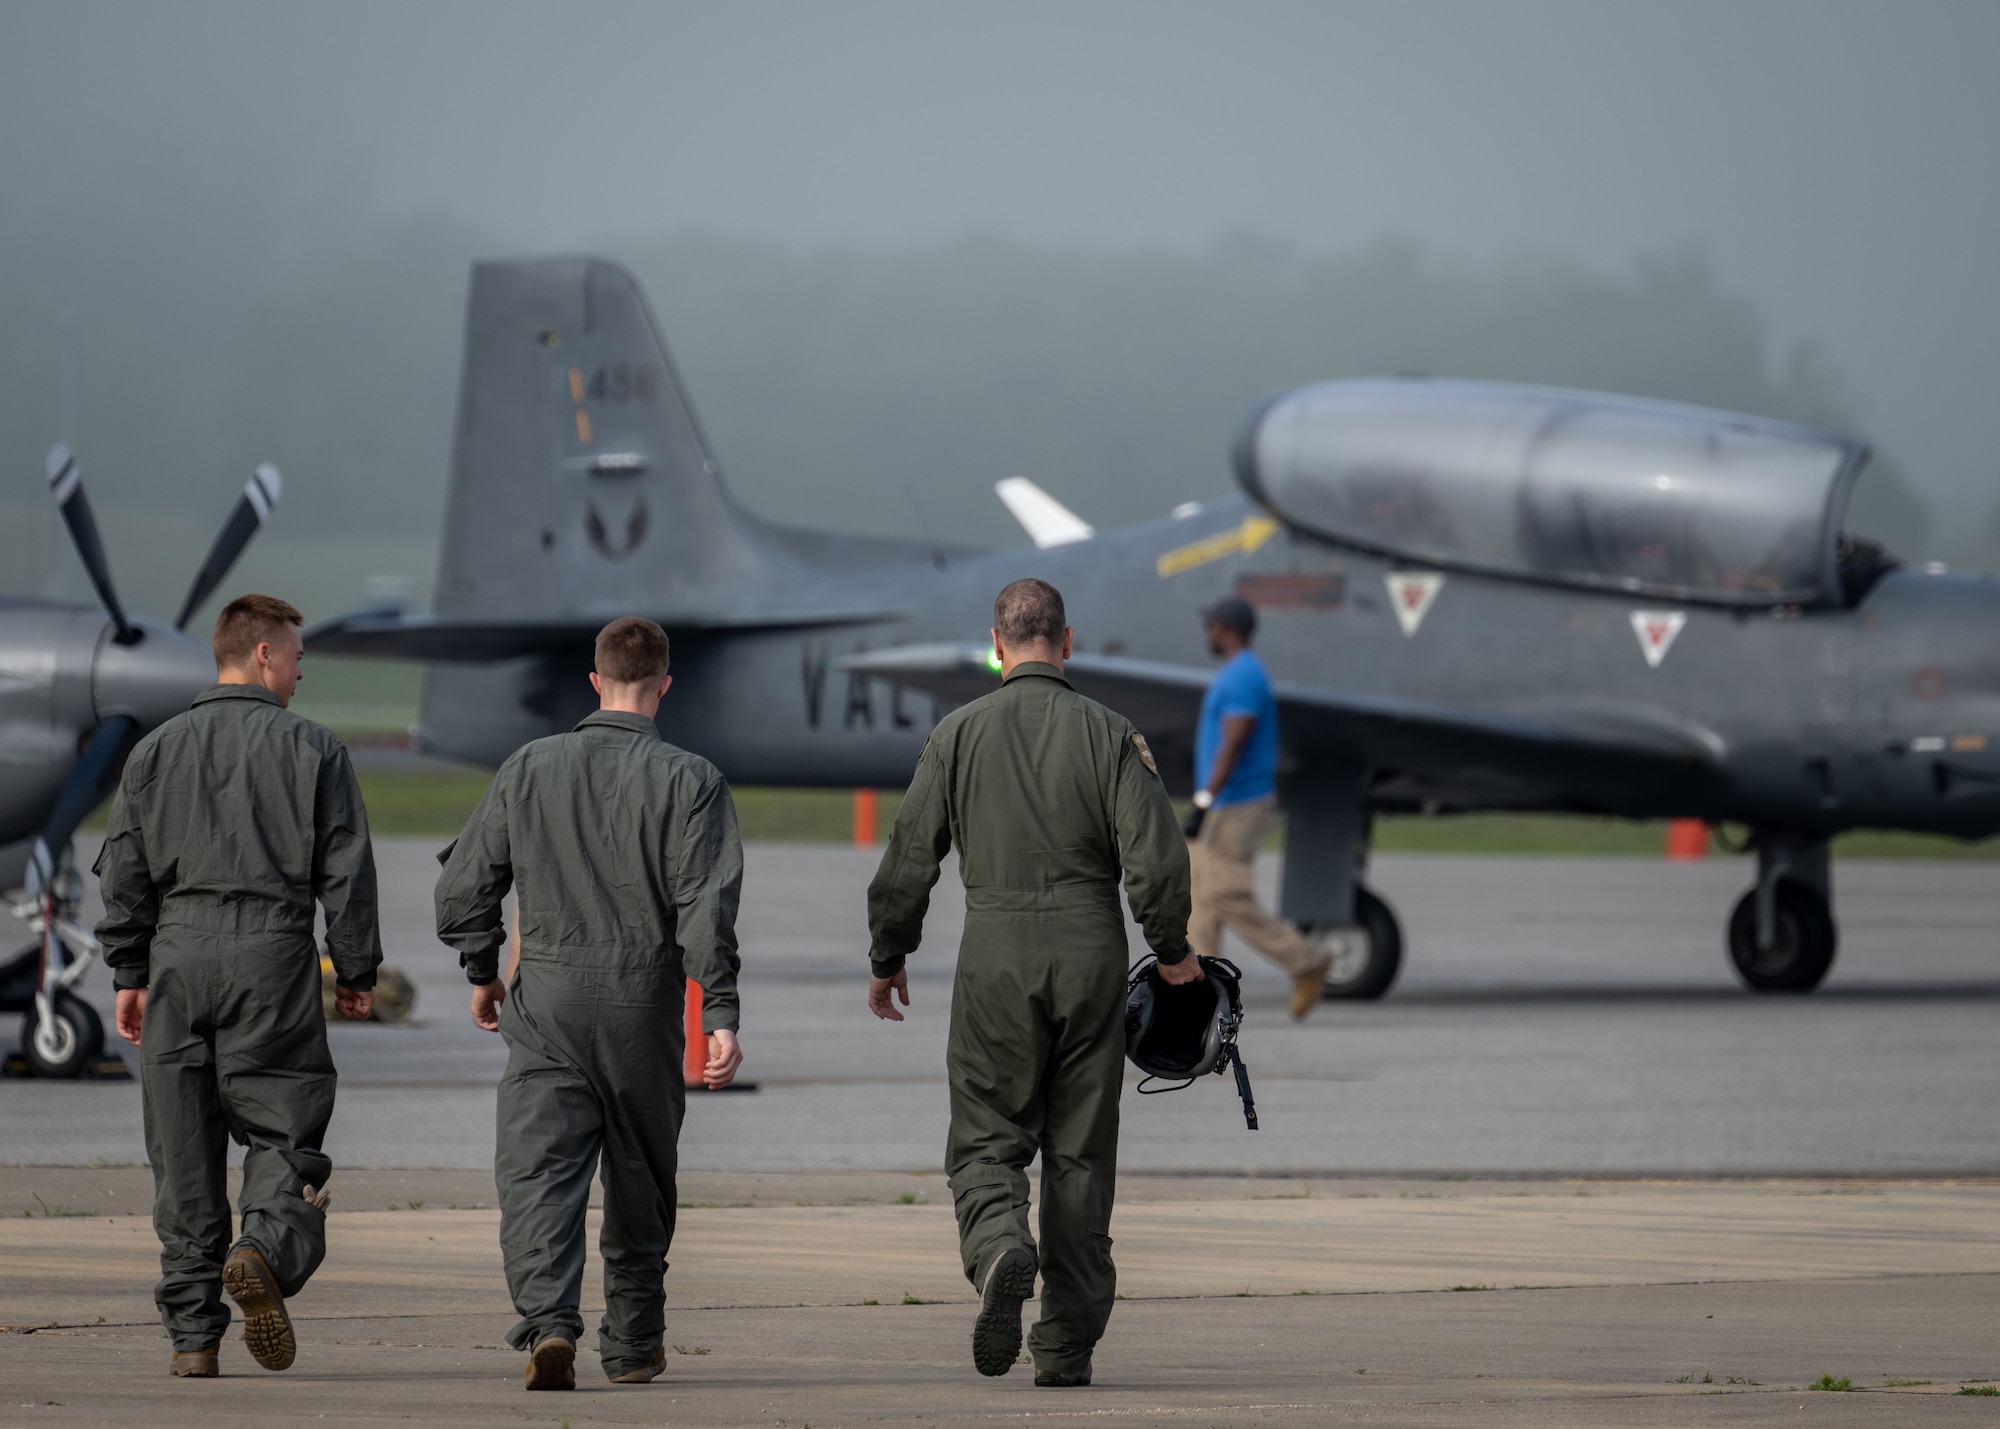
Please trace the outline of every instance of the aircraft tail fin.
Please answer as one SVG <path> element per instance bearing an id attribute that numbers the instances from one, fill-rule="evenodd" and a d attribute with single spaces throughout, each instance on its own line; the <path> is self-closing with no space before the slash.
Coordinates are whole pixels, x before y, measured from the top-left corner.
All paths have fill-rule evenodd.
<path id="1" fill-rule="evenodd" d="M 1044 549 L 1090 539 L 1096 534 L 1095 529 L 1025 476 L 1003 478 L 995 486 L 996 493 L 1038 548 Z"/>
<path id="2" fill-rule="evenodd" d="M 442 552 L 433 607 L 438 616 L 498 620 L 583 619 L 674 607 L 698 590 L 709 605 L 737 590 L 769 584 L 768 562 L 752 520 L 733 504 L 639 286 L 628 271 L 600 258 L 568 257 L 475 263 L 471 279 Z"/>

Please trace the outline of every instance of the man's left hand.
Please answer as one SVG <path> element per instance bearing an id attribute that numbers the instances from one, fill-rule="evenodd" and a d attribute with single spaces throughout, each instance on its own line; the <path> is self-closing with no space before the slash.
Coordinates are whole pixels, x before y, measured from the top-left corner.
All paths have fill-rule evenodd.
<path id="1" fill-rule="evenodd" d="M 374 1008 L 374 994 L 372 989 L 368 990 L 355 989 L 337 984 L 335 992 L 336 1007 L 341 1017 L 350 1020 L 368 1020 Z"/>
<path id="2" fill-rule="evenodd" d="M 731 1083 L 742 1061 L 742 1053 L 734 1031 L 722 1029 L 707 1035 L 708 1057 L 703 1073 L 703 1081 L 710 1090 L 717 1090 L 727 1086 Z"/>
<path id="3" fill-rule="evenodd" d="M 1198 955 L 1191 952 L 1179 962 L 1174 964 L 1157 963 L 1157 972 L 1162 981 L 1170 985 L 1182 985 L 1205 979 Z"/>

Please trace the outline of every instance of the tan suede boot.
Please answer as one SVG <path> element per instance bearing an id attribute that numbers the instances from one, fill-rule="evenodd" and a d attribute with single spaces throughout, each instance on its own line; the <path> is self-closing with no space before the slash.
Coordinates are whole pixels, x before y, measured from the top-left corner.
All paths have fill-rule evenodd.
<path id="1" fill-rule="evenodd" d="M 575 1388 L 574 1366 L 575 1346 L 570 1340 L 552 1336 L 537 1343 L 531 1352 L 525 1373 L 524 1388 L 530 1391 L 567 1391 Z"/>
<path id="2" fill-rule="evenodd" d="M 244 1341 L 258 1364 L 269 1371 L 281 1371 L 292 1366 L 296 1355 L 296 1342 L 293 1328 L 275 1277 L 261 1254 L 250 1246 L 238 1246 L 226 1260 L 223 1270 L 223 1286 L 242 1312 L 244 1323 Z"/>
<path id="3" fill-rule="evenodd" d="M 656 1350 L 653 1356 L 641 1366 L 621 1374 L 610 1377 L 610 1382 L 616 1384 L 640 1384 L 649 1383 L 663 1372 L 665 1361 L 665 1347 Z"/>
<path id="4" fill-rule="evenodd" d="M 1332 964 L 1331 954 L 1326 954 L 1315 960 L 1302 975 L 1294 980 L 1290 1004 L 1290 1015 L 1295 1021 L 1304 1020 L 1324 999 L 1325 977 Z"/>
<path id="5" fill-rule="evenodd" d="M 174 1377 L 207 1378 L 219 1377 L 219 1343 L 204 1348 L 186 1351 L 174 1350 L 170 1362 L 170 1375 Z"/>

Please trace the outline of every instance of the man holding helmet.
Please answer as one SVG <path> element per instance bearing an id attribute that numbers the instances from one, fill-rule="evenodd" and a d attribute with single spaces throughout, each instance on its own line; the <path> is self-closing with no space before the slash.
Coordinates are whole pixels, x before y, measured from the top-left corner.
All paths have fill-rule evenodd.
<path id="1" fill-rule="evenodd" d="M 974 1366 L 989 1377 L 1007 1373 L 1020 1354 L 1021 1307 L 1041 1272 L 1042 1313 L 1029 1338 L 1040 1386 L 1089 1385 L 1092 1355 L 1115 1299 L 1115 1272 L 1109 1252 L 1123 1060 L 1128 947 L 1117 891 L 1121 870 L 1131 907 L 1170 984 L 1203 977 L 1187 946 L 1188 870 L 1186 848 L 1144 738 L 1122 717 L 1077 694 L 1062 677 L 1072 640 L 1059 592 L 1030 578 L 1008 585 L 996 598 L 992 641 L 1002 669 L 1001 688 L 945 716 L 924 748 L 869 895 L 872 1012 L 894 1022 L 909 1003 L 905 956 L 916 949 L 942 858 L 956 843 L 967 914 L 953 992 L 947 1061 L 952 1109 L 947 1156 L 965 1273 L 982 1298 L 973 1334 Z M 1043 1166 L 1039 1260 L 1029 1224 L 1026 1167 L 1039 1151 Z"/>

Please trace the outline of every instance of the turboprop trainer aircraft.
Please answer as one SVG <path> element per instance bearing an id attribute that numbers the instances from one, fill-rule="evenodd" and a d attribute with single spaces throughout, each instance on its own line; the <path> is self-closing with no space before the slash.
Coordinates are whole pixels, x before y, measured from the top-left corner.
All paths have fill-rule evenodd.
<path id="1" fill-rule="evenodd" d="M 257 467 L 218 534 L 172 625 L 126 614 L 118 595 L 76 459 L 59 443 L 46 459 L 50 488 L 102 606 L 94 607 L 12 597 L 0 598 L 0 888 L 11 889 L 9 908 L 39 933 L 38 943 L 0 963 L 0 1012 L 24 1012 L 23 1055 L 38 1076 L 78 1076 L 101 1051 L 104 1033 L 95 1011 L 73 992 L 97 945 L 75 921 L 84 884 L 71 863 L 71 838 L 83 820 L 114 788 L 125 757 L 142 735 L 185 709 L 215 677 L 211 646 L 183 632 L 192 615 L 209 599 L 280 498 L 281 474 L 268 464 Z"/>
<path id="2" fill-rule="evenodd" d="M 712 759 L 734 782 L 854 787 L 903 784 L 938 713 L 995 686 L 987 633 L 993 596 L 1006 581 L 1034 574 L 1063 590 L 1077 638 L 1071 682 L 1136 721 L 1176 793 L 1188 791 L 1198 702 L 1210 675 L 1198 611 L 1231 592 L 1261 611 L 1258 645 L 1278 687 L 1289 832 L 1279 908 L 1336 953 L 1329 996 L 1378 997 L 1396 976 L 1402 941 L 1393 913 L 1364 883 L 1371 816 L 1382 811 L 1538 810 L 1735 822 L 1750 828 L 1759 872 L 1728 921 L 1727 946 L 1742 980 L 1759 991 L 1812 989 L 1835 956 L 1827 839 L 1862 825 L 1980 837 L 2000 830 L 2000 670 L 1988 656 L 2000 595 L 1989 581 L 1904 568 L 1840 527 L 1866 448 L 1846 438 L 1747 416 L 1596 393 L 1427 378 L 1332 382 L 1284 393 L 1251 412 L 1233 447 L 1240 493 L 1116 532 L 1098 534 L 1026 482 L 1002 493 L 1048 545 L 992 552 L 793 530 L 756 518 L 732 502 L 634 279 L 610 262 L 564 258 L 477 264 L 472 279 L 443 550 L 432 614 L 364 610 L 308 633 L 311 651 L 427 661 L 419 741 L 431 750 L 488 765 L 586 712 L 592 635 L 610 616 L 645 612 L 673 635 L 677 691 L 659 715 L 665 737 Z"/>

